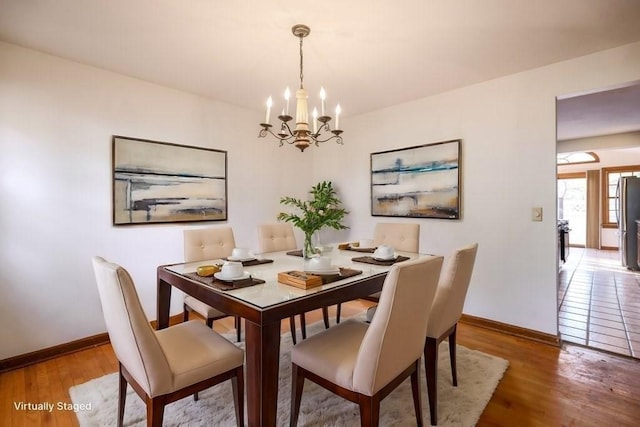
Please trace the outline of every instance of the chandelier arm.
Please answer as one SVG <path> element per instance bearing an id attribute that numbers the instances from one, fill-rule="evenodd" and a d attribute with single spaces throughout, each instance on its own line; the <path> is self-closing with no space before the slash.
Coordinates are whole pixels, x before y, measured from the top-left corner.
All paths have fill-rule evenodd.
<path id="1" fill-rule="evenodd" d="M 339 135 L 335 135 L 329 136 L 325 139 L 321 139 L 319 138 L 319 134 L 314 135 L 314 134 L 310 135 L 311 138 L 318 147 L 318 143 L 322 143 L 335 139 L 338 144 L 342 144 L 342 137 Z"/>
<path id="2" fill-rule="evenodd" d="M 283 138 L 280 134 L 277 134 L 273 132 L 270 128 L 262 128 L 259 132 L 259 133 L 258 137 L 261 138 L 266 137 L 268 133 L 275 137 L 275 138 L 280 140 L 281 142 L 284 141 L 292 145 L 293 141 L 288 141 L 290 140 L 295 136 L 289 131 L 289 135 Z"/>

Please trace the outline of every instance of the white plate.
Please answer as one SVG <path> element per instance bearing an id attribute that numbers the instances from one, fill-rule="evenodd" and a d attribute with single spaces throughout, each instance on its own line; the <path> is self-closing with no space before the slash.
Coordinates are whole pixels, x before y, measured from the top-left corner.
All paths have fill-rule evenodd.
<path id="1" fill-rule="evenodd" d="M 340 274 L 340 271 L 338 267 L 331 267 L 333 268 L 325 269 L 307 269 L 303 270 L 307 273 L 314 274 Z"/>
<path id="2" fill-rule="evenodd" d="M 225 275 L 222 274 L 222 272 L 218 272 L 214 273 L 214 277 L 217 279 L 224 281 L 233 281 L 242 280 L 246 279 L 250 277 L 250 273 L 245 271 L 242 276 L 230 278 Z"/>
<path id="3" fill-rule="evenodd" d="M 234 256 L 229 256 L 228 255 L 227 260 L 231 261 L 240 262 L 247 261 L 251 261 L 257 259 L 254 257 L 240 258 L 232 257 Z"/>

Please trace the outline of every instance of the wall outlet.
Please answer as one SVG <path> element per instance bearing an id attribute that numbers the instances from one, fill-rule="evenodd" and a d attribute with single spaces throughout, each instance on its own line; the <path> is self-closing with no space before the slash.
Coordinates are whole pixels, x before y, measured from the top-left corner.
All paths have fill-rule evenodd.
<path id="1" fill-rule="evenodd" d="M 532 221 L 542 221 L 543 217 L 543 211 L 542 207 L 535 207 L 533 208 L 532 209 Z"/>

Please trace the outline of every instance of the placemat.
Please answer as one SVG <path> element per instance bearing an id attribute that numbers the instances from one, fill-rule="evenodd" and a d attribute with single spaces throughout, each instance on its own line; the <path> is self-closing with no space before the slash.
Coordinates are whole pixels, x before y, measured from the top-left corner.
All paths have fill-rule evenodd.
<path id="1" fill-rule="evenodd" d="M 346 250 L 364 253 L 374 253 L 376 249 L 377 248 L 363 248 L 347 246 L 344 250 Z"/>
<path id="2" fill-rule="evenodd" d="M 274 261 L 270 259 L 251 259 L 249 260 L 241 261 L 243 266 L 252 266 L 270 263 L 273 263 Z M 236 262 L 238 261 L 228 260 L 228 258 L 223 258 L 223 260 L 228 261 Z"/>
<path id="3" fill-rule="evenodd" d="M 356 257 L 352 258 L 352 261 L 384 266 L 390 266 L 396 263 L 408 260 L 411 258 L 404 256 L 399 256 L 395 259 L 387 260 L 377 260 L 370 256 L 364 256 L 362 257 Z"/>
<path id="4" fill-rule="evenodd" d="M 303 252 L 301 248 L 300 250 L 295 250 L 286 252 L 287 255 L 302 257 L 303 256 Z"/>
<path id="5" fill-rule="evenodd" d="M 353 269 L 340 267 L 339 269 L 339 273 L 324 274 L 320 274 L 315 272 L 308 272 L 306 273 L 322 277 L 323 284 L 325 284 L 340 280 L 345 278 L 352 277 L 357 275 L 362 274 L 362 270 Z"/>
<path id="6" fill-rule="evenodd" d="M 265 283 L 265 281 L 257 278 L 249 277 L 248 279 L 233 281 L 224 281 L 217 279 L 213 276 L 208 277 L 204 277 L 200 276 L 196 273 L 185 273 L 185 276 L 211 287 L 219 290 L 224 291 L 232 290 L 256 285 Z"/>

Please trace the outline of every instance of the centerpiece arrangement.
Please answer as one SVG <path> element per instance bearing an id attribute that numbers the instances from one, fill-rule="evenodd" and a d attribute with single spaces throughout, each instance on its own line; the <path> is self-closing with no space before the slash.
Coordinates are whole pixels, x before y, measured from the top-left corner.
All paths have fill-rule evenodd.
<path id="1" fill-rule="evenodd" d="M 280 221 L 290 222 L 304 233 L 303 257 L 309 258 L 318 253 L 313 241 L 314 234 L 324 227 L 328 227 L 338 230 L 349 228 L 343 224 L 342 221 L 348 211 L 341 207 L 341 202 L 336 193 L 331 181 L 322 181 L 315 185 L 309 192 L 312 196 L 311 200 L 304 201 L 293 197 L 283 197 L 279 200 L 281 204 L 295 207 L 302 213 L 296 214 L 280 212 L 277 218 Z"/>

